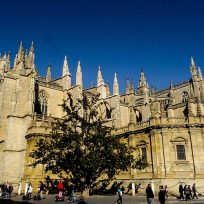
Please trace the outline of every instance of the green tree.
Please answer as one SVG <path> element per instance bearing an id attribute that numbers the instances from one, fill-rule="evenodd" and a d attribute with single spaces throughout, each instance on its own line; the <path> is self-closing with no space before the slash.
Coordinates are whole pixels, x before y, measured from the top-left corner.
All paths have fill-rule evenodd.
<path id="1" fill-rule="evenodd" d="M 87 96 L 87 94 L 83 94 L 81 99 L 74 106 L 70 95 L 68 95 L 68 100 L 63 103 L 62 107 L 65 113 L 64 117 L 54 122 L 52 126 L 52 131 L 50 135 L 40 139 L 36 143 L 35 148 L 30 155 L 34 159 L 31 166 L 35 166 L 39 164 L 43 164 L 45 172 L 50 171 L 55 174 L 67 175 L 72 183 L 83 191 L 87 188 L 94 186 L 101 175 L 106 175 L 107 179 L 111 179 L 121 171 L 127 171 L 129 167 L 141 169 L 148 165 L 141 158 L 135 160 L 132 154 L 135 149 L 122 142 L 122 136 L 112 135 L 112 128 L 107 126 L 107 120 L 102 113 L 101 107 L 105 107 L 107 104 L 103 101 L 99 99 L 99 96 Z"/>

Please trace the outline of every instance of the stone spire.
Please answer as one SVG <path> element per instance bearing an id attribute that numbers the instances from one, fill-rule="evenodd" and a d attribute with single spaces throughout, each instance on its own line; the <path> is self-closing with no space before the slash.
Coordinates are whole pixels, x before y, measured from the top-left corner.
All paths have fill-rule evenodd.
<path id="1" fill-rule="evenodd" d="M 98 69 L 97 83 L 97 87 L 98 87 L 105 84 L 103 79 L 100 67 L 100 65 Z"/>
<path id="2" fill-rule="evenodd" d="M 173 83 L 171 80 L 170 85 L 169 98 L 169 104 L 173 105 L 175 101 L 174 90 Z"/>
<path id="3" fill-rule="evenodd" d="M 202 68 L 198 67 L 198 74 L 197 72 L 198 76 L 198 79 L 202 80 L 202 74 L 201 69 Z"/>
<path id="4" fill-rule="evenodd" d="M 198 83 L 200 95 L 201 101 L 204 102 L 204 87 L 202 75 L 201 69 L 202 68 L 198 67 L 198 74 L 197 72 L 198 76 Z"/>
<path id="5" fill-rule="evenodd" d="M 10 70 L 10 53 L 8 53 L 8 56 L 5 51 L 5 55 L 4 53 L 3 57 L 0 57 L 0 75 L 2 76 L 4 72 L 6 72 Z"/>
<path id="6" fill-rule="evenodd" d="M 195 63 L 193 57 L 191 57 L 191 60 L 190 69 L 192 77 L 198 76 L 197 75 L 197 71 Z"/>
<path id="7" fill-rule="evenodd" d="M 131 91 L 131 86 L 129 78 L 128 77 L 126 84 L 126 94 L 129 94 Z"/>
<path id="8" fill-rule="evenodd" d="M 76 85 L 81 85 L 82 87 L 82 73 L 80 61 L 78 61 L 78 63 L 76 75 Z"/>
<path id="9" fill-rule="evenodd" d="M 24 56 L 25 58 L 24 52 L 23 45 L 22 41 L 21 41 L 17 55 L 17 58 L 18 62 L 23 61 L 24 61 Z"/>
<path id="10" fill-rule="evenodd" d="M 147 94 L 149 93 L 149 86 L 147 82 L 145 77 L 144 72 L 145 71 L 141 70 L 139 82 L 138 89 L 138 93 L 140 94 L 144 94 L 142 95 Z"/>
<path id="11" fill-rule="evenodd" d="M 63 63 L 62 78 L 62 86 L 64 90 L 67 89 L 69 89 L 71 86 L 71 74 L 69 70 L 68 65 L 67 57 L 65 55 L 64 63 Z"/>
<path id="12" fill-rule="evenodd" d="M 30 69 L 34 69 L 35 68 L 34 61 L 35 57 L 34 52 L 34 43 L 32 40 L 29 52 L 27 59 L 27 68 Z"/>
<path id="13" fill-rule="evenodd" d="M 192 79 L 193 87 L 194 95 L 196 99 L 196 100 L 200 100 L 199 87 L 198 81 L 197 70 L 195 63 L 192 57 L 191 57 L 190 72 L 191 70 Z"/>
<path id="14" fill-rule="evenodd" d="M 47 83 L 51 81 L 51 65 L 49 64 L 47 69 L 46 80 Z"/>
<path id="15" fill-rule="evenodd" d="M 71 76 L 68 66 L 68 63 L 67 58 L 65 55 L 63 67 L 62 76 L 63 77 L 67 75 Z"/>
<path id="16" fill-rule="evenodd" d="M 114 78 L 113 91 L 113 95 L 119 95 L 119 87 L 116 73 L 115 72 Z"/>
<path id="17" fill-rule="evenodd" d="M 30 49 L 29 54 L 32 53 L 30 54 L 34 53 L 34 42 L 32 40 L 31 45 Z"/>
<path id="18" fill-rule="evenodd" d="M 131 93 L 135 93 L 134 81 L 132 81 L 131 88 Z"/>
<path id="19" fill-rule="evenodd" d="M 148 86 L 148 84 L 145 77 L 144 72 L 145 71 L 141 70 L 139 83 L 139 87 L 146 86 Z"/>
<path id="20" fill-rule="evenodd" d="M 99 65 L 97 80 L 97 92 L 101 95 L 99 97 L 104 99 L 105 97 L 106 99 L 107 94 L 107 90 L 103 79 L 100 67 Z"/>

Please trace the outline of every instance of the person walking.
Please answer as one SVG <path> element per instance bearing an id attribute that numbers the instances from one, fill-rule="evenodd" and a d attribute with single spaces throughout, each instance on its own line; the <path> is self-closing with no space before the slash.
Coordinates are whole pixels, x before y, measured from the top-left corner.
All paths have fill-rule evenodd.
<path id="1" fill-rule="evenodd" d="M 193 200 L 195 196 L 198 200 L 197 194 L 196 192 L 197 192 L 195 183 L 193 183 L 192 190 L 193 196 L 192 194 L 192 198 Z"/>
<path id="2" fill-rule="evenodd" d="M 182 184 L 180 184 L 179 187 L 179 195 L 180 193 L 179 199 L 185 200 L 184 199 L 184 189 Z"/>
<path id="3" fill-rule="evenodd" d="M 39 189 L 39 195 L 40 199 L 43 199 L 43 192 L 46 192 L 45 188 L 46 188 L 45 184 L 41 181 L 40 180 L 40 185 L 38 189 Z"/>
<path id="4" fill-rule="evenodd" d="M 158 196 L 160 204 L 165 204 L 166 196 L 166 191 L 163 186 L 164 185 L 160 186 L 160 190 Z"/>
<path id="5" fill-rule="evenodd" d="M 166 188 L 164 188 L 166 192 L 165 197 L 166 195 L 166 199 L 168 199 L 169 194 L 168 193 L 168 188 L 166 184 L 165 187 Z"/>
<path id="6" fill-rule="evenodd" d="M 146 192 L 147 200 L 148 204 L 154 204 L 154 194 L 152 190 L 151 184 L 148 184 L 147 189 L 146 187 Z"/>
<path id="7" fill-rule="evenodd" d="M 33 188 L 32 189 L 32 184 L 30 182 L 27 189 L 27 195 L 28 199 L 31 199 Z"/>
<path id="8" fill-rule="evenodd" d="M 119 204 L 122 204 L 122 191 L 120 187 L 118 187 L 117 190 L 118 199 L 113 203 Z"/>

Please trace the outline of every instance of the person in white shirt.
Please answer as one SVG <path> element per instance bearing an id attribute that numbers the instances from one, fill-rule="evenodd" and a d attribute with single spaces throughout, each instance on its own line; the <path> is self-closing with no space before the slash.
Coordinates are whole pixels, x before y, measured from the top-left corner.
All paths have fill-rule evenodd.
<path id="1" fill-rule="evenodd" d="M 27 191 L 27 194 L 28 198 L 31 198 L 33 189 L 32 186 L 32 185 L 33 184 L 29 183 Z"/>

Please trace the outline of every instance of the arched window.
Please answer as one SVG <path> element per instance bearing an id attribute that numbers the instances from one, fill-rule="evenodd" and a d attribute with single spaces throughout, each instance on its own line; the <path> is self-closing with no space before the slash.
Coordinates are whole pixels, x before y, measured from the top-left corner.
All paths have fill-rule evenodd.
<path id="1" fill-rule="evenodd" d="M 139 110 L 135 110 L 136 120 L 137 124 L 138 123 L 142 122 L 142 115 Z"/>
<path id="2" fill-rule="evenodd" d="M 187 92 L 185 90 L 182 94 L 182 103 L 184 103 L 188 101 L 189 96 Z"/>
<path id="3" fill-rule="evenodd" d="M 106 115 L 107 119 L 111 119 L 111 110 L 110 109 L 106 107 Z"/>
<path id="4" fill-rule="evenodd" d="M 111 119 L 112 115 L 112 109 L 109 103 L 107 102 L 103 103 L 105 104 L 105 109 L 106 117 L 107 119 Z"/>
<path id="5" fill-rule="evenodd" d="M 147 145 L 148 143 L 142 140 L 142 142 L 141 140 L 137 146 L 138 148 L 139 146 L 139 155 L 143 160 L 143 161 L 147 162 Z"/>
<path id="6" fill-rule="evenodd" d="M 48 99 L 47 101 L 47 95 L 45 91 L 44 90 L 40 90 L 39 95 L 39 100 L 41 113 L 44 115 L 47 115 L 47 103 Z"/>

